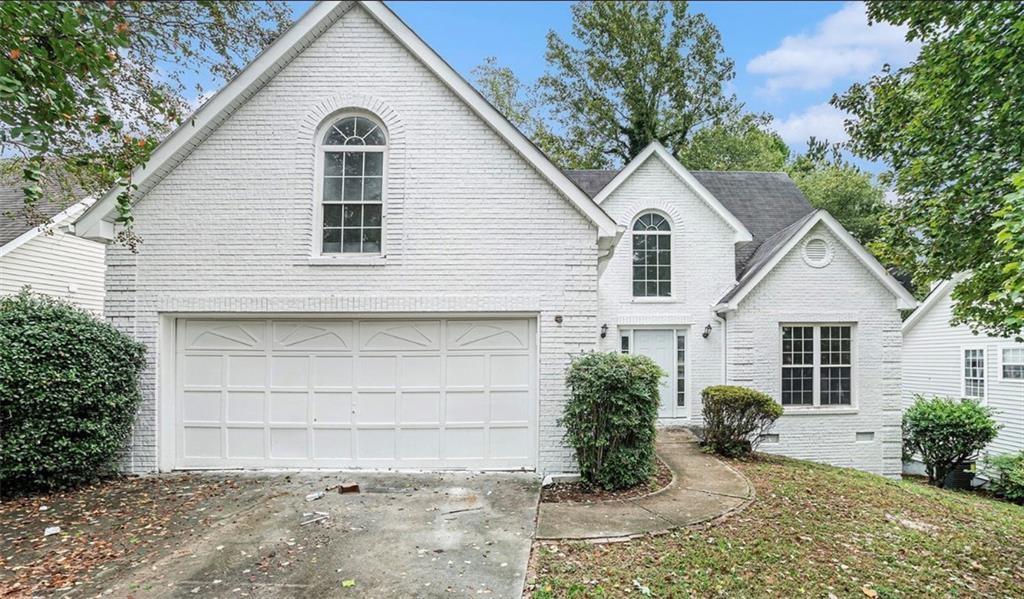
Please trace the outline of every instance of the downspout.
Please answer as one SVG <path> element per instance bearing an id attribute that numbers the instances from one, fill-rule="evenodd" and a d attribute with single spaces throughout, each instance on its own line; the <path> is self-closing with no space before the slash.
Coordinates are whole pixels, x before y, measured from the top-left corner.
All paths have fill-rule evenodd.
<path id="1" fill-rule="evenodd" d="M 722 359 L 721 363 L 722 377 L 722 385 L 728 385 L 727 364 L 727 341 L 728 337 L 727 328 L 728 330 L 727 319 L 723 316 L 719 316 L 719 313 L 713 311 L 713 318 L 721 324 L 722 336 Z"/>

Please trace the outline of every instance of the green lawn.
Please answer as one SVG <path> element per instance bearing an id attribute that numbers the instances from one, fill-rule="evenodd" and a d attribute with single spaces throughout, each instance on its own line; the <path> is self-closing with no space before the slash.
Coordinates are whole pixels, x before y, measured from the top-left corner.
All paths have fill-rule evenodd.
<path id="1" fill-rule="evenodd" d="M 754 483 L 758 498 L 746 510 L 706 529 L 684 529 L 668 535 L 606 545 L 567 543 L 537 545 L 533 556 L 531 580 L 534 598 L 561 597 L 617 597 L 627 593 L 660 597 L 690 596 L 855 597 L 1024 597 L 1024 508 L 967 492 L 942 491 L 912 481 L 894 482 L 868 474 L 782 458 L 760 457 L 752 460 L 730 462 Z"/>

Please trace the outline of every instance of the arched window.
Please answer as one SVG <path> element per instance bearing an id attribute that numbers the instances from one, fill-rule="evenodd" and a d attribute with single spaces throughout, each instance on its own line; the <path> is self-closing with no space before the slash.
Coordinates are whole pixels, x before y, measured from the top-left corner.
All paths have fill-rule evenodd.
<path id="1" fill-rule="evenodd" d="M 671 297 L 671 228 L 667 218 L 655 213 L 645 213 L 638 217 L 634 223 L 632 232 L 633 256 L 633 297 Z"/>
<path id="2" fill-rule="evenodd" d="M 321 191 L 322 215 L 322 253 L 380 253 L 382 245 L 382 221 L 384 164 L 387 145 L 386 133 L 380 124 L 365 116 L 350 115 L 338 119 L 325 132 L 321 145 L 323 176 Z"/>

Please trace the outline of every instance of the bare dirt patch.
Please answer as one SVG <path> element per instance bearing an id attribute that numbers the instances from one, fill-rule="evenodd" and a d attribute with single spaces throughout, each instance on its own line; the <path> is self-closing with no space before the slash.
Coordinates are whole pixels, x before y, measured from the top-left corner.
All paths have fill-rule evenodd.
<path id="1" fill-rule="evenodd" d="M 672 472 L 659 458 L 656 462 L 656 471 L 651 480 L 646 483 L 627 489 L 612 491 L 591 488 L 582 482 L 558 483 L 546 486 L 542 490 L 541 501 L 548 503 L 589 503 L 619 500 L 631 499 L 646 495 L 662 490 L 672 482 Z"/>

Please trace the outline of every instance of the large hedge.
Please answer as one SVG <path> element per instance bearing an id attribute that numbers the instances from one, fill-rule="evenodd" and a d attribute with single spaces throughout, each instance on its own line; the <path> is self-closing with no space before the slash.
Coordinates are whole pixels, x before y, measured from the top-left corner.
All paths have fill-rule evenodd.
<path id="1" fill-rule="evenodd" d="M 0 488 L 5 495 L 21 492 L 67 487 L 85 483 L 109 473 L 130 432 L 139 401 L 138 374 L 145 364 L 143 346 L 96 317 L 65 302 L 25 292 L 0 299 L 0 474 Z"/>
<path id="2" fill-rule="evenodd" d="M 977 458 L 982 450 L 997 436 L 1000 427 L 993 417 L 993 410 L 974 399 L 958 399 L 946 397 L 926 397 L 918 395 L 911 407 L 905 411 L 902 422 L 904 459 L 918 455 L 924 463 L 929 483 L 941 487 L 945 486 L 947 476 Z"/>
<path id="3" fill-rule="evenodd" d="M 656 422 L 659 401 L 659 381 L 666 373 L 651 360 L 643 356 L 614 353 L 589 353 L 576 358 L 567 371 L 567 383 L 571 392 L 561 423 L 566 429 L 565 442 L 574 448 L 583 481 L 591 486 L 612 490 L 631 487 L 648 481 L 654 474 Z"/>

